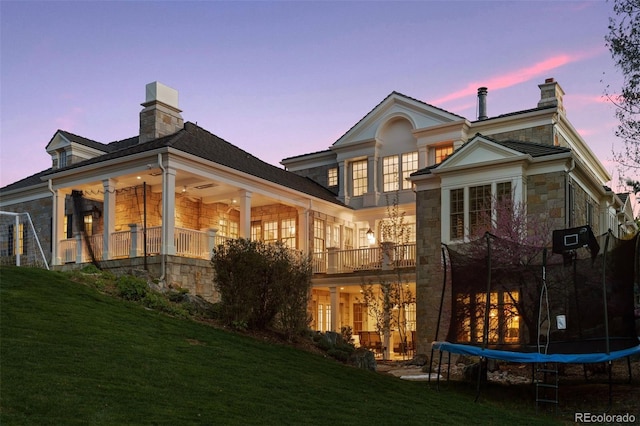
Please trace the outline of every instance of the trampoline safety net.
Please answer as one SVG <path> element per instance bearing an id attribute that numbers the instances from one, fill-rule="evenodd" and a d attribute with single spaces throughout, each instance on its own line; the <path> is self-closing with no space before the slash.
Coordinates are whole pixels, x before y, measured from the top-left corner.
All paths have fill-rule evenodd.
<path id="1" fill-rule="evenodd" d="M 447 246 L 452 291 L 450 327 L 447 336 L 448 342 L 516 352 L 538 352 L 540 345 L 544 345 L 547 354 L 579 354 L 620 350 L 638 346 L 634 312 L 634 285 L 638 261 L 638 236 L 623 241 L 608 234 L 596 237 L 601 250 L 594 256 L 584 247 L 567 254 L 555 254 L 541 248 L 521 245 L 487 234 L 482 238 L 468 243 Z"/>

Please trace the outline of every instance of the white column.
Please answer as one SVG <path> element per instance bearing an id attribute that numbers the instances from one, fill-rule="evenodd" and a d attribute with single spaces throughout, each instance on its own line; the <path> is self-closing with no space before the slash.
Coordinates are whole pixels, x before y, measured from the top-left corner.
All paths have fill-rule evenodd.
<path id="1" fill-rule="evenodd" d="M 175 238 L 175 188 L 176 170 L 172 168 L 167 167 L 163 176 L 162 213 L 162 247 L 161 254 L 174 255 L 176 254 Z"/>
<path id="2" fill-rule="evenodd" d="M 115 187 L 115 181 L 112 179 L 106 179 L 102 181 L 104 190 L 103 201 L 103 210 L 102 214 L 103 222 L 103 260 L 108 260 L 112 258 L 110 251 L 110 236 L 115 230 L 115 204 L 116 200 Z"/>
<path id="3" fill-rule="evenodd" d="M 345 161 L 340 161 L 338 164 L 338 175 L 339 187 L 338 198 L 344 202 L 345 198 L 348 193 L 347 188 L 348 181 L 347 176 L 347 165 Z"/>
<path id="4" fill-rule="evenodd" d="M 339 293 L 337 287 L 334 286 L 330 288 L 331 315 L 330 330 L 336 332 L 340 332 L 339 327 L 340 322 L 339 319 Z"/>
<path id="5" fill-rule="evenodd" d="M 378 160 L 376 156 L 369 156 L 368 159 L 368 164 L 367 171 L 368 181 L 367 192 L 371 194 L 378 192 L 377 178 L 378 174 Z"/>
<path id="6" fill-rule="evenodd" d="M 239 195 L 239 212 L 240 216 L 239 231 L 239 236 L 242 238 L 250 238 L 251 234 L 251 203 L 252 193 L 248 191 L 242 191 Z"/>
<path id="7" fill-rule="evenodd" d="M 52 252 L 51 263 L 54 265 L 62 265 L 64 261 L 60 252 L 59 245 L 60 241 L 65 235 L 64 225 L 65 209 L 65 194 L 60 189 L 56 189 L 52 195 L 53 199 L 52 226 Z"/>
<path id="8" fill-rule="evenodd" d="M 306 254 L 309 253 L 310 238 L 309 233 L 309 213 L 310 209 L 306 208 L 297 208 L 298 216 L 298 223 L 297 238 L 298 242 L 297 246 L 299 250 Z"/>

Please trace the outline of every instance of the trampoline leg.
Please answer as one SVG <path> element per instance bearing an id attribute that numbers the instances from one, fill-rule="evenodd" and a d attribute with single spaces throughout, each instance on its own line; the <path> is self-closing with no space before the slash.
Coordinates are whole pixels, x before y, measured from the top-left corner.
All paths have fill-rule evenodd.
<path id="1" fill-rule="evenodd" d="M 480 357 L 479 363 L 479 367 L 477 380 L 476 395 L 474 401 L 475 403 L 478 400 L 480 391 L 480 385 L 481 381 L 482 373 L 484 358 Z"/>
<path id="2" fill-rule="evenodd" d="M 608 411 L 610 411 L 612 407 L 612 362 L 610 359 L 608 362 L 609 386 L 609 407 Z"/>
<path id="3" fill-rule="evenodd" d="M 429 359 L 429 367 L 428 374 L 429 372 L 428 383 L 432 382 L 431 381 L 432 366 L 433 358 L 434 349 L 432 344 L 431 351 L 431 355 Z"/>
<path id="4" fill-rule="evenodd" d="M 629 378 L 628 383 L 631 384 L 632 382 L 632 371 L 630 357 L 628 356 L 627 358 L 626 356 L 628 369 L 628 374 Z"/>
<path id="5" fill-rule="evenodd" d="M 448 361 L 447 378 L 447 382 L 449 382 L 450 376 L 451 357 L 451 352 L 449 352 L 448 355 Z"/>
<path id="6" fill-rule="evenodd" d="M 442 356 L 442 352 L 440 349 L 439 356 L 438 370 L 437 377 L 437 388 L 438 392 L 440 390 L 439 386 L 440 382 L 441 364 Z"/>

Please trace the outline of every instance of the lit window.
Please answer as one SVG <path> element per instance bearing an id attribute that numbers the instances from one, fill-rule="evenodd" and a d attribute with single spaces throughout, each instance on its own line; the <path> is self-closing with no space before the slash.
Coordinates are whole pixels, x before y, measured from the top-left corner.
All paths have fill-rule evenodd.
<path id="1" fill-rule="evenodd" d="M 519 300 L 519 293 L 515 291 L 506 291 L 504 292 L 492 292 L 490 296 L 487 337 L 489 343 L 518 343 L 520 339 L 520 319 L 516 304 Z M 484 339 L 485 311 L 487 307 L 485 293 L 479 293 L 474 295 L 460 294 L 456 295 L 456 316 L 457 331 L 456 336 L 458 342 L 482 343 Z"/>
<path id="2" fill-rule="evenodd" d="M 87 236 L 89 236 L 93 235 L 93 218 L 91 213 L 87 214 L 85 214 L 83 218 L 84 220 L 84 231 Z"/>
<path id="3" fill-rule="evenodd" d="M 296 248 L 296 219 L 285 219 L 280 222 L 281 228 L 281 241 L 288 247 L 294 249 Z"/>
<path id="4" fill-rule="evenodd" d="M 449 146 L 436 147 L 435 150 L 435 164 L 438 164 L 445 160 L 447 157 L 453 153 L 453 145 L 447 145 Z"/>
<path id="5" fill-rule="evenodd" d="M 354 248 L 353 243 L 354 243 L 353 238 L 354 235 L 353 228 L 344 228 L 344 248 L 345 250 L 349 250 Z"/>
<path id="6" fill-rule="evenodd" d="M 229 237 L 231 238 L 235 238 L 235 239 L 239 238 L 239 223 L 234 221 L 230 221 L 229 224 Z"/>
<path id="7" fill-rule="evenodd" d="M 399 189 L 398 180 L 398 156 L 389 156 L 383 158 L 383 192 L 395 191 Z"/>
<path id="8" fill-rule="evenodd" d="M 406 153 L 402 155 L 402 189 L 411 189 L 412 183 L 408 179 L 411 173 L 417 171 L 418 167 L 418 152 L 412 152 L 410 153 Z"/>
<path id="9" fill-rule="evenodd" d="M 353 196 L 362 196 L 367 190 L 368 183 L 367 168 L 367 160 L 360 160 L 352 163 L 352 172 L 353 192 Z"/>
<path id="10" fill-rule="evenodd" d="M 338 185 L 338 169 L 336 168 L 330 168 L 328 171 L 327 179 L 327 183 L 329 187 L 336 186 Z"/>
<path id="11" fill-rule="evenodd" d="M 259 241 L 262 240 L 262 226 L 261 222 L 255 222 L 251 224 L 251 240 L 255 241 Z"/>
<path id="12" fill-rule="evenodd" d="M 314 219 L 314 252 L 319 253 L 324 252 L 326 247 L 325 246 L 325 228 L 324 221 L 319 219 Z"/>
<path id="13" fill-rule="evenodd" d="M 267 243 L 272 243 L 278 240 L 278 221 L 270 221 L 268 222 L 264 222 L 263 227 L 264 225 L 264 236 L 263 240 Z"/>

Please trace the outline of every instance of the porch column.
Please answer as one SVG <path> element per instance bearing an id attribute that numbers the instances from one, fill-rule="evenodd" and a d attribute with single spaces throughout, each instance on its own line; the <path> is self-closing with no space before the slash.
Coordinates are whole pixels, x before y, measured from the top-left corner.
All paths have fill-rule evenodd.
<path id="1" fill-rule="evenodd" d="M 337 286 L 331 286 L 330 289 L 331 314 L 331 319 L 330 330 L 336 332 L 340 332 L 339 326 L 340 322 L 339 314 L 340 316 L 339 307 L 339 294 Z"/>
<path id="2" fill-rule="evenodd" d="M 309 253 L 310 240 L 309 231 L 309 213 L 310 209 L 306 208 L 297 208 L 298 216 L 298 225 L 297 238 L 298 242 L 297 246 L 299 250 L 306 254 Z"/>
<path id="3" fill-rule="evenodd" d="M 115 187 L 115 181 L 112 179 L 106 179 L 102 181 L 104 190 L 103 201 L 103 210 L 102 214 L 103 220 L 103 260 L 108 260 L 112 258 L 110 251 L 110 236 L 115 230 L 115 204 L 116 200 Z"/>
<path id="4" fill-rule="evenodd" d="M 239 236 L 242 238 L 250 238 L 251 234 L 251 201 L 252 193 L 248 191 L 241 191 L 239 195 L 240 220 L 239 227 Z"/>
<path id="5" fill-rule="evenodd" d="M 64 262 L 59 247 L 60 241 L 65 234 L 64 224 L 65 210 L 65 195 L 60 189 L 56 189 L 52 195 L 53 199 L 52 224 L 52 246 L 51 261 L 53 265 L 62 265 Z"/>
<path id="6" fill-rule="evenodd" d="M 170 255 L 176 255 L 175 236 L 175 188 L 176 170 L 173 168 L 167 167 L 163 176 L 162 212 L 162 245 L 161 254 Z"/>
<path id="7" fill-rule="evenodd" d="M 130 244 L 130 253 L 129 257 L 132 258 L 137 257 L 141 255 L 141 251 L 139 248 L 140 244 L 139 243 L 140 233 L 138 229 L 138 224 L 129 224 L 131 237 Z"/>

